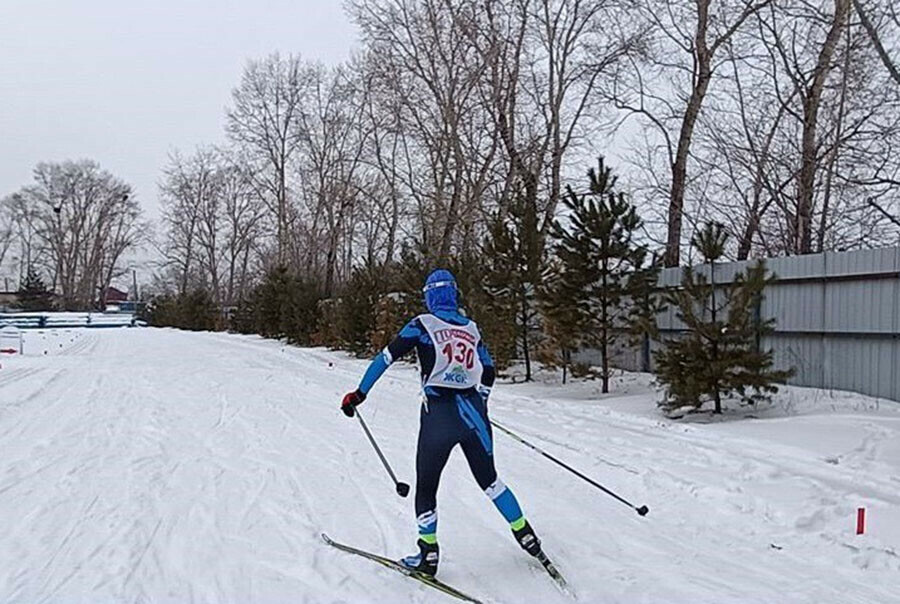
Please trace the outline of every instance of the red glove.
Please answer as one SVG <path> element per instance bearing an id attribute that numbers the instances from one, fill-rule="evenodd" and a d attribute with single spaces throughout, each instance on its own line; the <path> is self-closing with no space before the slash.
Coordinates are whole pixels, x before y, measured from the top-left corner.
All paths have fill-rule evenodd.
<path id="1" fill-rule="evenodd" d="M 366 397 L 367 396 L 358 389 L 345 395 L 341 404 L 341 409 L 347 417 L 353 417 L 355 414 L 355 406 L 362 404 Z"/>

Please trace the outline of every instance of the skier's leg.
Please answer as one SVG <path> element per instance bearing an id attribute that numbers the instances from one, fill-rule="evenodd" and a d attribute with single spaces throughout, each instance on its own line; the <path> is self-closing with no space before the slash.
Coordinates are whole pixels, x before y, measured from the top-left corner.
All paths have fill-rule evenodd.
<path id="1" fill-rule="evenodd" d="M 446 464 L 452 449 L 456 442 L 452 425 L 448 426 L 448 406 L 444 400 L 426 400 L 420 412 L 420 427 L 417 444 L 416 465 L 416 479 L 415 508 L 420 539 L 434 544 L 436 537 L 437 519 L 436 504 L 436 497 L 441 474 Z"/>
<path id="2" fill-rule="evenodd" d="M 470 429 L 469 434 L 460 443 L 474 477 L 480 486 L 509 524 L 516 539 L 522 547 L 532 555 L 537 555 L 540 551 L 540 542 L 530 525 L 526 520 L 516 497 L 497 475 L 493 455 L 492 432 L 483 400 L 477 394 L 473 396 L 459 396 L 457 401 L 461 416 Z"/>
<path id="3" fill-rule="evenodd" d="M 513 492 L 498 478 L 494 463 L 492 433 L 483 402 L 477 394 L 473 396 L 458 395 L 457 399 L 460 415 L 470 428 L 469 434 L 460 443 L 474 477 L 480 486 L 514 530 L 523 526 L 525 521 L 519 504 Z"/>
<path id="4" fill-rule="evenodd" d="M 437 520 L 436 497 L 441 473 L 449 457 L 453 444 L 448 445 L 437 431 L 426 427 L 424 421 L 420 429 L 417 447 L 416 464 L 416 482 L 415 507 L 419 538 L 428 543 L 436 543 Z"/>
<path id="5" fill-rule="evenodd" d="M 419 552 L 402 559 L 401 562 L 408 567 L 433 575 L 437 572 L 439 552 L 436 535 L 437 523 L 436 497 L 440 476 L 455 443 L 452 432 L 448 432 L 446 422 L 446 406 L 436 401 L 430 401 L 423 405 L 420 415 L 420 428 L 417 447 L 416 463 L 417 479 L 415 501 Z"/>

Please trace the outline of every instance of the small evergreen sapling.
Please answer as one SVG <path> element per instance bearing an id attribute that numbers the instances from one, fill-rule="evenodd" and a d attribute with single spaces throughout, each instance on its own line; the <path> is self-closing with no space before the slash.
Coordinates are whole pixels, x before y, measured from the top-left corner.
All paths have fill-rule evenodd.
<path id="1" fill-rule="evenodd" d="M 727 237 L 723 225 L 710 223 L 692 239 L 692 244 L 702 256 L 709 268 L 709 278 L 687 266 L 684 270 L 680 287 L 667 293 L 667 301 L 677 309 L 677 315 L 688 331 L 683 337 L 666 341 L 665 347 L 656 354 L 657 374 L 666 389 L 666 398 L 660 405 L 670 411 L 686 408 L 697 409 L 710 400 L 714 401 L 714 413 L 721 413 L 723 399 L 736 395 L 743 403 L 754 403 L 766 400 L 778 390 L 776 384 L 785 382 L 792 374 L 792 370 L 774 370 L 772 350 L 761 350 L 760 339 L 774 330 L 774 319 L 762 321 L 758 319 L 758 308 L 764 288 L 775 279 L 767 271 L 762 261 L 735 277 L 731 283 L 718 285 L 716 281 L 716 265 L 724 253 Z"/>
<path id="2" fill-rule="evenodd" d="M 31 312 L 50 311 L 54 310 L 53 294 L 46 286 L 43 280 L 40 276 L 32 267 L 28 269 L 25 281 L 22 283 L 17 295 L 18 305 L 21 310 Z"/>
<path id="3" fill-rule="evenodd" d="M 631 293 L 628 315 L 629 334 L 631 345 L 640 347 L 641 361 L 641 370 L 647 372 L 651 371 L 651 341 L 658 338 L 658 315 L 667 308 L 664 298 L 658 292 L 658 282 L 663 263 L 663 256 L 654 254 L 646 263 L 642 261 L 640 265 L 630 276 L 629 289 Z"/>

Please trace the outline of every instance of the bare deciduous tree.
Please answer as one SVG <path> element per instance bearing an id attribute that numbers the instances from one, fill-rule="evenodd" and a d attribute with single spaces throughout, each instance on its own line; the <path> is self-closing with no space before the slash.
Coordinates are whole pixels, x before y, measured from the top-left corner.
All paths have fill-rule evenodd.
<path id="1" fill-rule="evenodd" d="M 479 3 L 471 0 L 455 3 L 438 0 L 354 0 L 351 4 L 354 17 L 361 28 L 366 43 L 379 60 L 371 63 L 384 96 L 398 102 L 404 132 L 405 158 L 409 163 L 403 166 L 410 196 L 418 207 L 416 215 L 424 247 L 430 250 L 436 259 L 447 259 L 455 242 L 454 237 L 467 232 L 467 219 L 478 215 L 498 145 L 487 117 L 481 109 L 479 87 L 486 65 L 470 34 L 482 19 L 483 11 Z"/>
<path id="2" fill-rule="evenodd" d="M 596 92 L 600 78 L 610 76 L 612 67 L 640 47 L 642 34 L 638 26 L 624 26 L 618 12 L 622 4 L 611 0 L 520 0 L 512 3 L 487 2 L 485 23 L 482 28 L 481 48 L 487 59 L 487 109 L 493 117 L 497 134 L 503 145 L 506 177 L 498 208 L 503 215 L 511 192 L 521 186 L 528 203 L 534 204 L 541 198 L 541 233 L 545 235 L 554 217 L 561 193 L 563 163 L 568 151 L 579 142 L 589 117 L 595 121 L 603 110 Z"/>
<path id="3" fill-rule="evenodd" d="M 15 229 L 12 209 L 10 207 L 11 200 L 3 198 L 0 202 L 0 273 L 1 275 L 6 267 L 5 262 L 6 256 L 12 245 L 14 238 Z"/>
<path id="4" fill-rule="evenodd" d="M 251 257 L 262 233 L 261 229 L 265 208 L 252 183 L 252 178 L 228 152 L 213 148 L 201 148 L 187 158 L 176 152 L 170 158 L 160 189 L 166 233 L 166 240 L 163 246 L 167 268 L 177 282 L 177 290 L 182 296 L 194 287 L 206 287 L 217 304 L 224 307 L 235 305 L 247 290 Z"/>
<path id="5" fill-rule="evenodd" d="M 274 54 L 264 59 L 250 61 L 244 70 L 240 84 L 232 93 L 233 107 L 227 112 L 227 132 L 232 141 L 238 144 L 245 153 L 246 158 L 254 163 L 252 173 L 259 189 L 274 215 L 277 229 L 276 240 L 278 262 L 283 263 L 287 258 L 290 211 L 288 180 L 291 162 L 295 158 L 304 133 L 299 128 L 308 75 L 299 57 L 291 55 L 286 58 Z"/>
<path id="6" fill-rule="evenodd" d="M 875 7 L 871 10 L 863 6 L 862 0 L 852 0 L 854 9 L 860 20 L 882 63 L 889 73 L 896 85 L 900 86 L 900 69 L 897 62 L 891 55 L 883 40 L 884 36 L 879 30 L 878 26 L 870 15 L 878 15 L 880 21 L 886 24 L 882 29 L 886 29 L 892 25 L 894 30 L 889 35 L 896 37 L 900 28 L 900 17 L 895 2 L 889 0 L 884 7 L 882 2 L 877 2 Z"/>
<path id="7" fill-rule="evenodd" d="M 669 184 L 666 217 L 667 224 L 665 266 L 677 266 L 680 262 L 685 194 L 689 180 L 688 167 L 695 128 L 712 81 L 723 62 L 718 57 L 720 50 L 733 39 L 750 18 L 774 0 L 747 0 L 736 3 L 695 0 L 679 2 L 647 0 L 640 3 L 640 11 L 649 26 L 647 51 L 642 59 L 633 61 L 631 70 L 623 72 L 613 84 L 610 97 L 621 110 L 640 116 L 655 127 L 663 140 L 671 177 Z"/>
<path id="8" fill-rule="evenodd" d="M 145 228 L 140 222 L 140 208 L 132 196 L 130 186 L 102 169 L 96 162 L 84 160 L 59 163 L 41 163 L 34 170 L 34 184 L 24 187 L 12 197 L 14 214 L 18 223 L 20 251 L 27 257 L 25 270 L 39 264 L 44 265 L 53 286 L 59 293 L 62 307 L 66 309 L 82 309 L 105 305 L 105 293 L 113 279 L 121 274 L 120 259 L 124 253 L 139 243 Z"/>

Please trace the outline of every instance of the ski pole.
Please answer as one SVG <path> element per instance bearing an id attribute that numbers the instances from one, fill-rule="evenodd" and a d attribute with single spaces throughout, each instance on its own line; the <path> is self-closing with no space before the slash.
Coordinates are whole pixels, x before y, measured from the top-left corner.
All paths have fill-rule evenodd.
<path id="1" fill-rule="evenodd" d="M 534 445 L 494 420 L 490 420 L 492 425 L 499 429 L 520 443 L 528 447 L 569 471 L 590 484 L 636 511 L 640 516 L 644 516 L 649 512 L 649 508 L 645 504 L 639 507 L 634 505 L 614 492 L 607 488 L 575 469 L 546 452 Z"/>
<path id="2" fill-rule="evenodd" d="M 409 494 L 410 488 L 409 484 L 398 481 L 392 469 L 376 442 L 360 413 L 357 407 L 354 411 L 365 433 L 395 485 L 398 495 L 405 498 Z"/>

